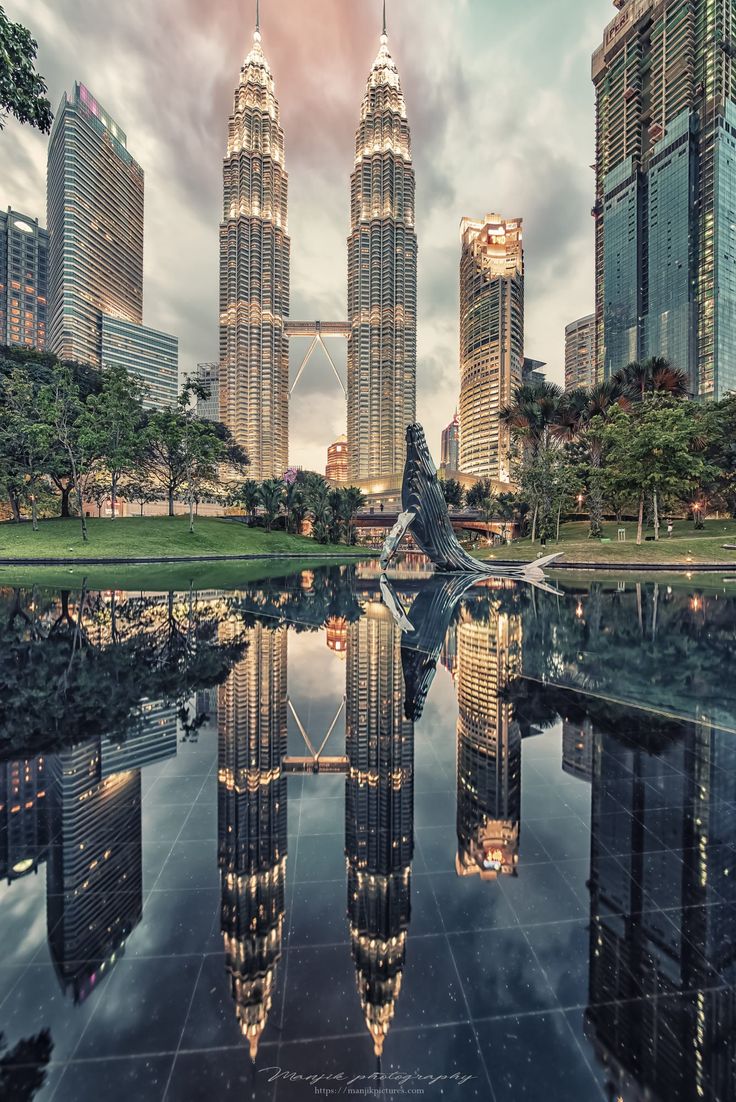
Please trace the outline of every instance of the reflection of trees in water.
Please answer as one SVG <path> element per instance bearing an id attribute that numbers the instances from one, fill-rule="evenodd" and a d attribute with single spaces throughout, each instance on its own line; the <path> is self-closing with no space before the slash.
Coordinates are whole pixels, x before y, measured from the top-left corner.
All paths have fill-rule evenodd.
<path id="1" fill-rule="evenodd" d="M 626 584 L 626 590 L 619 590 L 617 583 L 593 581 L 588 586 L 571 589 L 559 598 L 521 586 L 499 591 L 494 597 L 504 609 L 521 612 L 523 628 L 523 675 L 541 680 L 560 682 L 580 691 L 622 698 L 647 707 L 674 710 L 691 716 L 696 699 L 729 714 L 736 714 L 736 685 L 722 675 L 730 665 L 736 646 L 736 601 L 725 594 L 700 594 L 654 582 Z M 483 599 L 467 599 L 466 610 L 473 617 L 486 615 Z"/>
<path id="2" fill-rule="evenodd" d="M 0 1034 L 0 1098 L 20 1102 L 29 1102 L 44 1085 L 46 1078 L 46 1068 L 51 1058 L 53 1043 L 49 1029 L 44 1028 L 37 1035 L 19 1040 L 12 1049 L 8 1050 L 4 1035 Z"/>
<path id="3" fill-rule="evenodd" d="M 6 599 L 0 606 L 0 648 L 4 656 L 0 684 L 4 707 L 0 722 L 0 748 L 6 755 L 35 754 L 41 751 L 57 750 L 102 734 L 122 740 L 140 720 L 135 708 L 144 697 L 182 704 L 193 692 L 223 682 L 231 666 L 243 652 L 243 643 L 238 639 L 221 642 L 218 638 L 218 622 L 229 613 L 228 601 L 201 599 L 196 593 L 131 597 L 89 592 L 46 594 L 18 589 L 6 594 Z"/>

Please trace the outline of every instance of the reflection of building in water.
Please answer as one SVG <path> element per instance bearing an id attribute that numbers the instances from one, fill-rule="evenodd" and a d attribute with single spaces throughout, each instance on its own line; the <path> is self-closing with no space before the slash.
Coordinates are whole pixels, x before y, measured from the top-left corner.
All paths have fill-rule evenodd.
<path id="1" fill-rule="evenodd" d="M 580 724 L 564 718 L 562 722 L 562 767 L 563 771 L 575 777 L 589 782 L 592 780 L 594 731 L 590 720 L 586 718 Z"/>
<path id="2" fill-rule="evenodd" d="M 287 840 L 287 782 L 281 765 L 287 752 L 287 628 L 270 630 L 258 624 L 246 633 L 248 646 L 244 657 L 233 669 L 220 692 L 218 707 L 219 751 L 218 776 L 218 845 L 222 898 L 221 920 L 227 969 L 239 1024 L 249 1046 L 253 1061 L 272 1006 L 276 965 L 280 958 L 285 908 L 284 898 Z"/>
<path id="3" fill-rule="evenodd" d="M 515 874 L 518 859 L 520 822 L 521 730 L 512 715 L 511 705 L 499 700 L 499 695 L 521 666 L 521 620 L 491 607 L 487 621 L 474 620 L 465 612 L 457 627 L 457 670 L 456 677 L 458 704 L 457 789 L 457 845 L 456 870 L 459 876 L 478 875 L 484 878 L 495 877 L 498 873 Z"/>
<path id="4" fill-rule="evenodd" d="M 346 751 L 350 762 L 346 788 L 346 853 L 348 864 L 348 912 L 359 996 L 377 1056 L 381 1054 L 401 985 L 410 912 L 410 878 L 413 849 L 413 724 L 404 717 L 404 692 L 399 631 L 385 605 L 369 604 L 363 617 L 349 626 L 346 684 Z"/>
<path id="5" fill-rule="evenodd" d="M 334 616 L 327 620 L 326 629 L 326 641 L 328 648 L 342 657 L 346 655 L 348 634 L 348 626 L 346 618 Z"/>
<path id="6" fill-rule="evenodd" d="M 39 864 L 47 857 L 48 832 L 46 788 L 46 758 L 41 755 L 34 758 L 12 760 L 0 764 L 0 880 L 7 878 L 8 883 L 32 871 L 37 871 Z"/>
<path id="7" fill-rule="evenodd" d="M 100 740 L 94 739 L 49 758 L 49 803 L 51 844 L 47 872 L 47 912 L 49 947 L 63 990 L 72 989 L 75 1002 L 83 1001 L 114 963 L 130 932 L 140 920 L 142 912 L 141 787 L 140 771 L 135 770 L 102 777 Z"/>
<path id="8" fill-rule="evenodd" d="M 457 654 L 458 638 L 457 623 L 452 623 L 448 628 L 443 645 L 441 655 L 441 661 L 452 677 L 454 682 L 456 676 L 457 666 Z"/>
<path id="9" fill-rule="evenodd" d="M 175 705 L 167 704 L 162 700 L 146 700 L 141 702 L 131 717 L 131 723 L 122 740 L 115 742 L 106 737 L 101 740 L 101 771 L 103 776 L 132 769 L 139 769 L 177 754 L 177 710 Z"/>
<path id="10" fill-rule="evenodd" d="M 672 739 L 661 754 L 653 755 L 596 731 L 593 760 L 590 952 L 588 1031 L 600 1060 L 607 1066 L 611 1097 L 688 1102 L 692 1099 L 733 1098 L 733 1069 L 736 1056 L 736 934 L 732 926 L 736 892 L 731 845 L 736 837 L 736 743 L 731 734 L 702 725 L 672 725 Z"/>

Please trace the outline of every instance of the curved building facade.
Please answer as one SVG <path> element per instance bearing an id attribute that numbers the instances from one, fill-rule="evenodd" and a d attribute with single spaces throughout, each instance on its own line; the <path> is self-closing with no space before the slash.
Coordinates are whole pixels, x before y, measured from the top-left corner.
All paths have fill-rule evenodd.
<path id="1" fill-rule="evenodd" d="M 415 179 L 411 156 L 410 133 L 398 70 L 390 53 L 384 24 L 379 51 L 369 76 L 356 137 L 355 167 L 351 179 L 351 232 L 348 242 L 348 412 L 349 474 L 351 481 L 374 481 L 377 490 L 399 485 L 404 463 L 406 426 L 415 420 L 416 374 L 417 240 L 415 230 Z"/>
<path id="2" fill-rule="evenodd" d="M 500 421 L 500 410 L 510 401 L 514 388 L 522 383 L 524 356 L 524 264 L 521 219 L 507 220 L 496 214 L 488 214 L 483 221 L 462 220 L 462 248 L 460 270 L 460 470 L 469 474 L 509 482 L 509 434 Z"/>
<path id="3" fill-rule="evenodd" d="M 242 67 L 228 128 L 228 140 L 223 172 L 223 218 L 220 231 L 220 417 L 250 457 L 250 477 L 259 480 L 283 475 L 288 465 L 288 400 L 289 378 L 288 338 L 284 330 L 289 311 L 290 279 L 290 241 L 287 228 L 288 177 L 284 165 L 284 141 L 273 77 L 261 45 L 261 34 L 257 27 L 252 48 Z"/>

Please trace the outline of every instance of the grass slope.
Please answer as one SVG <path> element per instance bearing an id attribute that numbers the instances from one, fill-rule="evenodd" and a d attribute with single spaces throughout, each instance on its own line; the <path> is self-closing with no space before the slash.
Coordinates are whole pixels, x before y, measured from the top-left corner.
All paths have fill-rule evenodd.
<path id="1" fill-rule="evenodd" d="M 153 557 L 163 559 L 184 556 L 215 555 L 249 555 L 298 554 L 307 557 L 323 554 L 344 558 L 356 554 L 352 548 L 322 547 L 309 538 L 251 528 L 235 519 L 213 518 L 197 518 L 193 534 L 189 532 L 188 517 L 132 517 L 115 519 L 88 519 L 89 539 L 85 544 L 81 538 L 79 520 L 42 520 L 37 533 L 29 523 L 15 524 L 7 522 L 0 524 L 0 558 L 63 558 L 71 560 L 82 558 Z"/>
<path id="2" fill-rule="evenodd" d="M 574 522 L 563 525 L 559 543 L 549 542 L 543 552 L 538 542 L 533 546 L 529 539 L 518 540 L 509 546 L 491 550 L 487 548 L 477 550 L 478 557 L 493 560 L 531 560 L 541 553 L 548 554 L 560 551 L 568 562 L 609 563 L 615 568 L 616 563 L 667 564 L 729 563 L 736 567 L 736 551 L 724 550 L 723 543 L 736 544 L 736 520 L 707 520 L 703 530 L 695 532 L 691 522 L 680 521 L 675 523 L 672 537 L 668 537 L 664 528 L 658 542 L 643 542 L 640 546 L 636 545 L 636 526 L 634 522 L 610 523 L 604 524 L 604 535 L 612 540 L 609 544 L 587 538 L 589 527 L 587 522 Z M 616 538 L 619 526 L 626 529 L 626 542 L 619 543 Z"/>

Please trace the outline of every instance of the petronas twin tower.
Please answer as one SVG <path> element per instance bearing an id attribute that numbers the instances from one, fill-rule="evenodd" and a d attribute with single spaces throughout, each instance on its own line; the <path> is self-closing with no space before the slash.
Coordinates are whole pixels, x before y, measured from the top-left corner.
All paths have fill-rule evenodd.
<path id="1" fill-rule="evenodd" d="M 348 358 L 347 421 L 350 481 L 381 492 L 400 485 L 406 425 L 415 420 L 416 358 L 417 244 L 414 221 L 415 178 L 411 159 L 410 134 L 398 71 L 389 51 L 385 17 L 380 47 L 369 76 L 356 135 L 355 167 L 351 179 L 351 231 L 348 241 Z M 263 51 L 258 17 L 253 46 L 243 64 L 229 125 L 224 171 L 224 205 L 220 236 L 220 417 L 250 456 L 252 478 L 281 478 L 288 467 L 290 242 L 287 225 L 288 178 L 284 160 L 284 141 L 272 73 Z"/>

